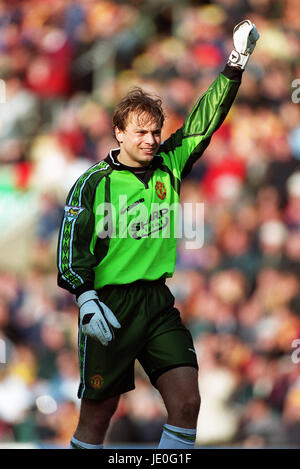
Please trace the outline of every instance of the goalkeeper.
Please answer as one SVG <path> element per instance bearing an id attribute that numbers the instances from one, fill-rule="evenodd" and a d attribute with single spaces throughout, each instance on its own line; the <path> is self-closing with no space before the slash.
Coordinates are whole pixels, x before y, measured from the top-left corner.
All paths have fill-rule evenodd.
<path id="1" fill-rule="evenodd" d="M 255 26 L 248 19 L 234 27 L 233 38 L 234 48 L 224 69 L 197 102 L 181 128 L 161 144 L 161 137 L 164 115 L 160 99 L 145 93 L 139 88 L 132 90 L 116 107 L 113 117 L 114 132 L 119 148 L 111 151 L 106 158 L 89 169 L 77 180 L 68 195 L 58 241 L 58 285 L 74 294 L 79 307 L 79 352 L 80 380 L 78 396 L 81 400 L 79 422 L 71 441 L 71 448 L 86 449 L 101 449 L 108 426 L 118 404 L 120 395 L 134 389 L 134 364 L 137 359 L 161 395 L 167 410 L 167 422 L 163 427 L 159 448 L 193 448 L 195 443 L 197 420 L 200 406 L 197 359 L 191 335 L 182 323 L 179 312 L 174 306 L 174 298 L 165 283 L 165 279 L 172 276 L 175 268 L 177 212 L 169 207 L 178 207 L 181 180 L 189 173 L 194 162 L 203 154 L 213 134 L 223 122 L 236 96 L 246 64 L 259 36 Z"/>

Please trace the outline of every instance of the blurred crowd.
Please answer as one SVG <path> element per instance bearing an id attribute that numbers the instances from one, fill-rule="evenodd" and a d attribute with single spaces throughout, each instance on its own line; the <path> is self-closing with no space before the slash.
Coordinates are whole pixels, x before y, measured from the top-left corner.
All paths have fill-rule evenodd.
<path id="1" fill-rule="evenodd" d="M 300 9 L 298 0 L 217 0 L 213 1 L 139 0 L 0 0 L 0 135 L 0 444 L 32 444 L 41 447 L 67 447 L 78 418 L 77 309 L 72 296 L 56 286 L 56 245 L 62 210 L 68 190 L 81 173 L 116 147 L 111 128 L 111 115 L 115 105 L 131 86 L 137 85 L 162 97 L 167 116 L 163 139 L 179 128 L 194 103 L 223 68 L 232 47 L 232 29 L 241 19 L 249 18 L 255 23 L 261 36 L 247 67 L 237 99 L 224 124 L 214 136 L 208 149 L 182 184 L 181 202 L 204 203 L 204 241 L 188 249 L 185 239 L 179 240 L 176 274 L 168 282 L 186 324 L 193 334 L 199 362 L 199 382 L 202 400 L 197 436 L 198 446 L 300 447 L 300 301 L 299 284 L 300 238 Z M 159 440 L 165 412 L 160 398 L 137 362 L 136 369 L 136 390 L 122 396 L 107 437 L 107 444 L 152 445 Z"/>

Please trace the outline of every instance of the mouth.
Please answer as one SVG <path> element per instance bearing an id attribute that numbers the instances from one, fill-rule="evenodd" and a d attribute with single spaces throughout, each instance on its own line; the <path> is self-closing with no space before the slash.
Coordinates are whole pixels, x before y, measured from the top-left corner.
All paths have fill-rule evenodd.
<path id="1" fill-rule="evenodd" d="M 154 156 L 155 152 L 155 149 L 148 149 L 142 148 L 143 153 L 147 154 L 148 155 Z"/>

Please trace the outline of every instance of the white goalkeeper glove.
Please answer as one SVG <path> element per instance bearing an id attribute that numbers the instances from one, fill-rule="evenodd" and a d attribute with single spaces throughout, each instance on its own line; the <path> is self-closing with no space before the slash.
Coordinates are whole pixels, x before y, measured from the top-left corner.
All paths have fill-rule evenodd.
<path id="1" fill-rule="evenodd" d="M 233 38 L 234 48 L 231 53 L 228 60 L 229 65 L 245 69 L 248 62 L 249 58 L 253 51 L 255 47 L 256 43 L 259 38 L 259 34 L 257 30 L 255 25 L 249 20 L 244 20 L 235 26 L 233 32 Z"/>
<path id="2" fill-rule="evenodd" d="M 83 293 L 78 297 L 77 301 L 80 311 L 80 326 L 83 334 L 98 340 L 105 346 L 115 337 L 111 326 L 119 329 L 121 326 L 114 314 L 105 304 L 100 301 L 95 290 L 90 290 Z"/>

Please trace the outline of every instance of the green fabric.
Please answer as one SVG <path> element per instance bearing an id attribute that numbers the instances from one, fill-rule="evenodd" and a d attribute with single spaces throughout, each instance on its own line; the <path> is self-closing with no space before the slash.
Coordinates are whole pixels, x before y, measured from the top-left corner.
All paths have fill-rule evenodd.
<path id="1" fill-rule="evenodd" d="M 73 293 L 78 294 L 92 288 L 97 289 L 109 284 L 127 284 L 139 279 L 152 280 L 173 275 L 176 261 L 176 236 L 180 182 L 190 171 L 194 162 L 203 154 L 213 134 L 224 120 L 236 95 L 240 82 L 228 78 L 222 72 L 195 105 L 182 127 L 162 144 L 153 164 L 155 166 L 147 183 L 143 183 L 137 176 L 127 169 L 118 169 L 108 164 L 107 159 L 93 166 L 75 183 L 69 194 L 60 232 L 58 246 L 58 284 Z M 111 213 L 101 211 L 105 203 L 112 203 Z M 108 232 L 108 227 L 112 227 L 112 231 Z"/>
<path id="2" fill-rule="evenodd" d="M 105 347 L 100 342 L 86 336 L 79 331 L 79 344 L 80 384 L 78 392 L 78 398 L 101 399 L 121 394 L 134 389 L 134 379 L 135 359 L 139 361 L 154 386 L 161 373 L 178 366 L 191 366 L 197 368 L 197 359 L 191 335 L 182 322 L 178 311 L 174 306 L 174 297 L 166 285 L 158 282 L 137 282 L 132 284 L 119 286 L 107 286 L 97 291 L 99 297 L 114 313 L 122 326 L 120 329 L 114 329 L 114 339 Z"/>

